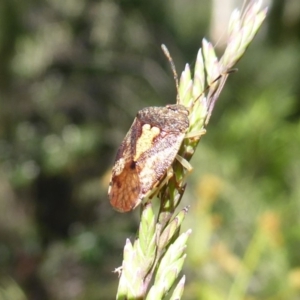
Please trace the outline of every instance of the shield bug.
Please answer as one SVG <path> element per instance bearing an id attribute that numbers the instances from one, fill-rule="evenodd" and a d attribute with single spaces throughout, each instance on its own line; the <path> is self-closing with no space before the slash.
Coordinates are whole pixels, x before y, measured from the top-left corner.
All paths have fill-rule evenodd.
<path id="1" fill-rule="evenodd" d="M 183 141 L 189 128 L 189 109 L 181 104 L 177 95 L 177 104 L 169 105 L 162 107 L 148 107 L 139 111 L 133 123 L 120 146 L 117 152 L 108 191 L 110 202 L 113 207 L 120 212 L 127 212 L 138 206 L 144 198 L 152 194 L 153 189 L 157 188 L 175 159 Z M 167 49 L 163 45 L 163 50 L 170 61 L 175 80 L 178 95 L 178 79 L 174 64 Z M 180 161 L 181 163 L 185 160 L 181 157 Z M 188 163 L 184 166 L 188 168 Z M 202 131 L 199 135 L 203 135 Z"/>

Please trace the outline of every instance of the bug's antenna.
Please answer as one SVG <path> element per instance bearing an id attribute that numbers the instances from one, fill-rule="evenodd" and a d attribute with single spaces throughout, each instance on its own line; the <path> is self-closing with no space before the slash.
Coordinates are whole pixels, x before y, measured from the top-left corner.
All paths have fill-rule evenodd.
<path id="1" fill-rule="evenodd" d="M 175 65 L 173 60 L 168 49 L 167 48 L 163 43 L 161 46 L 162 50 L 164 53 L 170 64 L 173 74 L 176 86 L 177 94 L 177 105 L 179 102 L 179 86 L 178 77 Z"/>

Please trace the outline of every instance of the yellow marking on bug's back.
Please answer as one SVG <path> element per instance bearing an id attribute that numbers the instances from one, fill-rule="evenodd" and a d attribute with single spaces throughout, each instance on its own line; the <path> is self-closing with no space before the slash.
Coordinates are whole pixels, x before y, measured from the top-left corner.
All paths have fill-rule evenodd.
<path id="1" fill-rule="evenodd" d="M 158 136 L 160 134 L 160 130 L 159 128 L 154 126 L 151 128 L 152 127 L 148 124 L 144 124 L 142 128 L 142 133 L 140 137 L 138 139 L 136 145 L 136 150 L 134 158 L 135 161 L 137 161 L 142 154 L 146 151 L 152 147 L 152 145 L 154 138 Z"/>

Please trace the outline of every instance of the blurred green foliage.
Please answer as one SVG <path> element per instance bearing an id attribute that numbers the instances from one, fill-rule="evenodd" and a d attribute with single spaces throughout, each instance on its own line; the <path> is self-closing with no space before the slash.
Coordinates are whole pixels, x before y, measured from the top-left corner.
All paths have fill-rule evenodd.
<path id="1" fill-rule="evenodd" d="M 221 54 L 222 46 L 213 35 L 215 23 L 223 21 L 220 16 L 211 21 L 218 2 L 201 0 L 133 1 L 36 0 L 30 1 L 2 0 L 0 7 L 0 299 L 114 299 L 118 278 L 112 271 L 121 264 L 123 246 L 127 237 L 134 237 L 137 228 L 138 212 L 123 215 L 113 211 L 106 196 L 110 171 L 116 150 L 138 110 L 146 106 L 161 105 L 175 102 L 176 92 L 169 66 L 160 49 L 160 44 L 165 43 L 172 54 L 178 71 L 182 70 L 185 62 L 193 64 L 202 38 L 211 34 Z M 300 4 L 296 1 L 272 0 L 266 23 L 238 66 L 239 72 L 231 75 L 210 122 L 207 135 L 203 138 L 192 162 L 194 169 L 183 203 L 192 205 L 184 226 L 193 229 L 189 244 L 185 271 L 187 278 L 184 299 L 299 299 L 300 287 L 300 123 L 299 70 Z M 224 15 L 231 1 L 224 1 Z"/>

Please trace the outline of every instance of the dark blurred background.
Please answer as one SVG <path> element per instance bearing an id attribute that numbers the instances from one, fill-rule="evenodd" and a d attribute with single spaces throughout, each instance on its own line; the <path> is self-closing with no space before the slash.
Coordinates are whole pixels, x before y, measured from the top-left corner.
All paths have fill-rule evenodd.
<path id="1" fill-rule="evenodd" d="M 30 299 L 114 299 L 119 278 L 111 272 L 122 263 L 122 249 L 127 237 L 134 238 L 138 223 L 138 211 L 127 214 L 116 213 L 111 207 L 107 198 L 108 181 L 116 150 L 132 122 L 137 111 L 145 106 L 162 105 L 175 102 L 176 90 L 169 64 L 159 47 L 163 43 L 167 45 L 180 73 L 187 61 L 193 66 L 202 38 L 207 37 L 215 46 L 218 53 L 222 54 L 229 16 L 235 7 L 242 8 L 242 1 L 172 0 L 137 1 L 50 0 L 1 0 L 0 8 L 0 299 L 17 300 Z M 300 104 L 300 2 L 296 0 L 273 0 L 264 3 L 270 7 L 267 19 L 259 33 L 238 65 L 239 71 L 231 75 L 212 116 L 206 136 L 202 139 L 192 163 L 194 171 L 190 178 L 183 204 L 192 204 L 185 226 L 193 229 L 188 246 L 188 254 L 184 272 L 187 276 L 185 299 L 299 299 L 300 289 Z"/>

